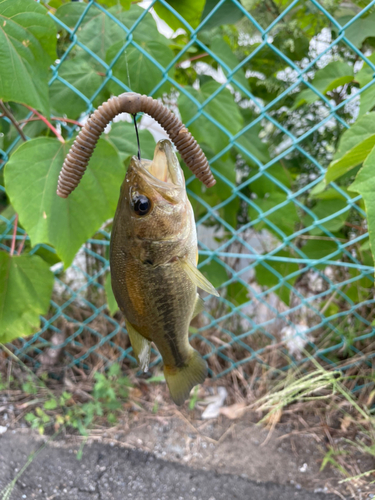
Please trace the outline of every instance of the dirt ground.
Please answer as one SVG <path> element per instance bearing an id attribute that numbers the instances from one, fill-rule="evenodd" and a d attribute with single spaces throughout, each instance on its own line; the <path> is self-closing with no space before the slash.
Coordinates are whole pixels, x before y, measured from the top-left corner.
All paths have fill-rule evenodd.
<path id="1" fill-rule="evenodd" d="M 357 499 L 364 500 L 375 498 L 374 491 L 352 486 L 348 489 L 338 482 L 342 479 L 336 469 L 328 467 L 320 473 L 323 454 L 321 444 L 308 433 L 295 433 L 286 426 L 270 431 L 245 419 L 231 421 L 223 417 L 205 421 L 190 421 L 178 409 L 171 414 L 140 414 L 130 425 L 122 423 L 111 429 L 94 429 L 89 439 L 84 443 L 82 459 L 77 461 L 77 452 L 83 444 L 80 436 L 60 435 L 48 444 L 20 477 L 10 499 L 37 498 L 41 500 L 108 500 L 122 500 L 126 498 L 165 500 L 279 499 L 299 498 L 309 500 Z M 38 449 L 49 438 L 23 427 L 8 430 L 0 436 L 0 492 L 15 476 L 27 460 L 29 453 Z"/>
<path id="2" fill-rule="evenodd" d="M 249 479 L 245 473 L 241 476 L 217 472 L 207 469 L 195 469 L 173 462 L 169 462 L 144 451 L 127 449 L 121 446 L 98 443 L 87 444 L 84 448 L 82 458 L 77 461 L 78 444 L 68 444 L 62 439 L 47 445 L 35 458 L 17 482 L 9 499 L 70 500 L 123 500 L 127 498 L 141 500 L 262 500 L 287 500 L 296 498 L 302 500 L 334 500 L 337 496 L 309 492 L 296 485 L 292 486 L 284 486 L 266 481 L 266 477 L 258 481 Z M 8 431 L 0 437 L 0 492 L 8 485 L 25 463 L 29 454 L 41 447 L 41 439 L 29 432 Z M 260 477 L 272 463 L 266 460 L 260 467 L 261 457 L 259 451 L 253 467 L 248 463 L 243 462 L 244 470 L 255 470 Z M 184 452 L 176 448 L 176 456 Z M 292 467 L 288 460 L 284 460 L 288 467 Z M 271 477 L 282 478 L 278 473 Z M 241 457 L 237 456 L 237 463 L 241 462 Z M 227 459 L 233 458 L 235 451 Z M 237 450 L 240 456 L 243 450 Z M 232 471 L 236 468 L 232 463 Z"/>

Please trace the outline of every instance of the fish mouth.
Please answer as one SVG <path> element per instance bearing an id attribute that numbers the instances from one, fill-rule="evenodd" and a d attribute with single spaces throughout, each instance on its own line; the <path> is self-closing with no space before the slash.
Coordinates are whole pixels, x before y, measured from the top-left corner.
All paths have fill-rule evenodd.
<path id="1" fill-rule="evenodd" d="M 152 184 L 156 184 L 165 187 L 169 186 L 174 188 L 178 187 L 180 188 L 184 187 L 184 176 L 178 160 L 175 153 L 171 142 L 167 139 L 159 140 L 155 148 L 153 161 L 145 160 L 141 160 L 140 168 L 143 172 L 148 174 L 147 177 L 152 177 Z"/>

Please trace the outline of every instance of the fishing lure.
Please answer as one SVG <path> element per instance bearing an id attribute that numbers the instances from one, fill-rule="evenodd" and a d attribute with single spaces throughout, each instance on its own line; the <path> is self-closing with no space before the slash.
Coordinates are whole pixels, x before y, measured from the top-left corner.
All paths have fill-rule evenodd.
<path id="1" fill-rule="evenodd" d="M 157 121 L 166 131 L 175 145 L 189 169 L 208 187 L 212 187 L 216 182 L 213 176 L 206 158 L 203 152 L 188 130 L 179 119 L 158 101 L 148 96 L 135 93 L 124 93 L 119 96 L 114 96 L 100 106 L 90 117 L 76 138 L 65 160 L 59 176 L 57 194 L 64 199 L 77 187 L 82 177 L 99 138 L 107 125 L 119 114 L 125 112 L 133 115 L 139 112 L 145 112 Z"/>

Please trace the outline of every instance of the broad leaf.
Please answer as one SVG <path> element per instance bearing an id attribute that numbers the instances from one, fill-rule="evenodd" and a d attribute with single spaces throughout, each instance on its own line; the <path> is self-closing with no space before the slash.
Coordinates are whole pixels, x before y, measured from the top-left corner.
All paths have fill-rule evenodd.
<path id="1" fill-rule="evenodd" d="M 265 175 L 264 174 L 249 184 L 250 191 L 256 194 L 258 198 L 262 198 L 267 197 L 269 193 L 277 191 L 278 192 L 283 193 L 282 189 L 278 185 Z M 291 180 L 285 168 L 281 164 L 277 164 L 270 167 L 265 171 L 271 176 L 280 182 L 287 187 L 291 187 Z M 254 172 L 251 174 L 254 175 Z"/>
<path id="2" fill-rule="evenodd" d="M 266 216 L 254 226 L 259 231 L 262 229 L 266 229 L 274 234 L 279 239 L 283 239 L 283 234 L 280 234 L 280 231 L 286 235 L 290 235 L 293 234 L 296 228 L 296 224 L 299 220 L 295 204 L 291 201 L 288 202 L 285 193 L 277 192 L 272 192 L 269 196 L 262 199 L 260 197 L 252 201 L 258 207 L 258 211 L 254 206 L 249 206 L 248 212 L 250 219 L 255 220 L 261 217 L 261 214 L 275 208 L 277 209 Z M 277 226 L 275 230 L 273 226 Z M 271 224 L 267 223 L 268 220 Z"/>
<path id="3" fill-rule="evenodd" d="M 363 162 L 372 150 L 375 145 L 375 134 L 369 136 L 363 141 L 348 151 L 343 157 L 339 159 L 334 161 L 330 164 L 326 173 L 325 179 L 327 183 L 332 182 Z"/>
<path id="4" fill-rule="evenodd" d="M 72 85 L 79 93 L 74 91 L 67 84 L 56 79 L 50 87 L 50 94 L 51 108 L 60 115 L 65 115 L 70 118 L 78 118 L 82 112 L 87 111 L 88 103 L 81 97 L 80 93 L 86 96 L 88 100 L 92 97 L 100 86 L 103 80 L 103 76 L 99 74 L 99 68 L 92 63 L 91 64 L 81 57 L 78 57 L 67 61 L 59 68 L 59 76 Z M 99 100 L 101 104 L 105 98 Z"/>
<path id="5" fill-rule="evenodd" d="M 61 199 L 56 193 L 58 176 L 65 157 L 69 150 L 72 142 L 63 144 L 52 138 L 37 138 L 21 145 L 12 156 L 5 169 L 5 179 L 7 194 L 19 215 L 20 221 L 29 235 L 33 246 L 39 243 L 48 243 L 55 247 L 57 253 L 63 261 L 66 267 L 71 264 L 75 255 L 81 246 L 101 225 L 104 221 L 114 215 L 120 188 L 124 175 L 124 170 L 117 152 L 113 146 L 103 139 L 99 141 L 81 182 L 74 192 L 66 199 Z"/>
<path id="6" fill-rule="evenodd" d="M 227 288 L 227 299 L 234 304 L 232 305 L 238 306 L 243 304 L 249 301 L 249 291 L 246 286 L 239 282 L 234 282 L 229 284 Z"/>
<path id="7" fill-rule="evenodd" d="M 46 9 L 33 0 L 0 0 L 0 99 L 7 101 L 13 101 L 31 106 L 45 114 L 49 115 L 48 90 L 48 67 L 56 56 L 56 31 L 55 26 Z"/>
<path id="8" fill-rule="evenodd" d="M 201 15 L 205 5 L 205 0 L 167 0 L 167 2 L 194 30 L 199 24 Z M 155 10 L 159 17 L 165 21 L 173 30 L 177 30 L 179 28 L 186 28 L 185 24 L 181 22 L 171 10 L 167 7 L 158 2 L 157 1 L 154 5 Z"/>
<path id="9" fill-rule="evenodd" d="M 256 279 L 259 285 L 271 288 L 279 284 L 280 282 L 280 276 L 284 278 L 297 271 L 299 268 L 298 264 L 292 262 L 280 261 L 266 261 L 272 270 L 269 269 L 261 263 L 258 264 L 255 269 Z M 273 292 L 285 303 L 289 306 L 290 296 L 290 289 L 287 285 L 283 284 Z M 283 250 L 274 255 L 274 257 L 283 257 L 292 258 L 292 255 L 288 252 Z M 294 276 L 285 281 L 291 285 L 293 285 L 298 276 Z"/>
<path id="10" fill-rule="evenodd" d="M 24 255 L 11 257 L 8 253 L 0 252 L 0 343 L 6 343 L 16 338 L 32 334 L 40 325 L 40 316 L 48 311 L 54 280 L 54 276 L 47 263 L 37 256 Z"/>
<path id="11" fill-rule="evenodd" d="M 369 37 L 374 37 L 375 29 L 375 11 L 369 15 L 365 17 L 364 15 L 358 18 L 355 22 L 345 29 L 345 37 L 351 42 L 358 48 L 360 48 L 365 40 Z M 339 23 L 343 26 L 349 22 L 353 18 L 350 16 L 347 16 L 339 18 Z"/>
<path id="12" fill-rule="evenodd" d="M 259 126 L 254 126 L 245 132 L 238 138 L 234 144 L 237 151 L 242 157 L 246 158 L 246 161 L 251 165 L 255 165 L 254 161 L 250 155 L 255 156 L 262 164 L 266 164 L 270 160 L 270 156 L 268 146 L 260 139 L 259 135 L 262 129 L 260 123 Z"/>
<path id="13" fill-rule="evenodd" d="M 235 54 L 233 53 L 231 48 L 221 36 L 216 36 L 213 40 L 211 44 L 210 48 L 216 55 L 219 59 L 219 65 L 221 61 L 228 67 L 232 70 L 239 64 L 239 62 Z M 237 90 L 237 85 L 236 87 L 235 81 L 242 85 L 245 89 L 249 91 L 250 89 L 247 79 L 246 79 L 244 70 L 241 68 L 234 74 L 232 82 Z M 228 72 L 223 65 L 221 65 L 224 72 L 227 76 Z"/>
<path id="14" fill-rule="evenodd" d="M 341 158 L 350 150 L 375 133 L 375 113 L 371 113 L 367 115 L 360 118 L 348 129 L 341 136 L 337 150 L 332 160 L 337 160 Z"/>
<path id="15" fill-rule="evenodd" d="M 343 62 L 335 61 L 330 63 L 322 69 L 317 71 L 311 83 L 320 93 L 324 95 L 328 92 L 336 88 L 352 81 L 353 81 L 353 67 Z M 319 97 L 312 89 L 306 89 L 297 96 L 295 107 L 296 108 L 303 104 L 311 104 L 320 99 Z"/>
<path id="16" fill-rule="evenodd" d="M 334 253 L 338 248 L 337 242 L 326 240 L 312 239 L 307 241 L 305 245 L 302 247 L 302 251 L 311 259 L 320 259 L 325 257 L 330 254 Z"/>
<path id="17" fill-rule="evenodd" d="M 87 6 L 87 4 L 79 2 L 69 2 L 60 6 L 55 12 L 54 16 L 71 29 L 75 28 Z M 94 17 L 98 14 L 98 9 L 91 7 L 86 13 L 84 17 L 82 18 L 81 23 L 83 25 L 90 21 Z M 62 27 L 57 23 L 58 30 Z"/>
<path id="18" fill-rule="evenodd" d="M 218 122 L 219 126 L 215 125 L 208 117 L 200 116 L 191 123 L 188 127 L 190 131 L 201 146 L 206 144 L 216 153 L 222 150 L 229 142 L 228 136 L 221 130 L 220 125 L 229 132 L 234 135 L 241 130 L 243 122 L 243 118 L 235 101 L 228 89 L 224 88 L 211 100 L 205 105 L 204 110 L 207 114 Z M 188 96 L 181 93 L 178 99 L 178 104 L 182 119 L 186 123 L 200 114 L 197 107 Z M 191 87 L 185 87 L 185 90 L 199 102 L 202 103 L 208 99 L 220 86 L 219 82 L 209 81 L 198 90 Z"/>
<path id="19" fill-rule="evenodd" d="M 118 151 L 120 157 L 123 162 L 128 161 L 130 157 L 137 154 L 138 148 L 135 130 L 133 124 L 126 122 L 117 122 L 112 124 L 110 132 L 105 137 Z M 141 153 L 141 157 L 145 159 L 153 159 L 155 147 L 156 143 L 151 133 L 147 130 L 139 130 L 139 134 Z"/>
<path id="20" fill-rule="evenodd" d="M 159 69 L 158 65 L 166 68 L 172 60 L 174 55 L 171 49 L 164 44 L 157 41 L 145 41 L 140 43 L 141 47 L 150 56 L 148 57 L 135 47 L 131 46 L 122 53 L 112 68 L 114 76 L 127 85 L 135 92 L 143 94 L 149 94 L 163 77 L 163 71 Z M 123 46 L 123 42 L 119 42 L 110 47 L 107 53 L 106 58 L 107 63 L 111 64 L 113 60 Z M 124 91 L 116 82 L 110 82 L 110 88 L 114 94 L 118 94 Z M 158 90 L 158 95 L 163 91 L 168 91 L 170 84 L 168 83 Z"/>
<path id="21" fill-rule="evenodd" d="M 373 71 L 371 67 L 365 62 L 364 62 L 362 67 L 355 76 L 355 80 L 359 83 L 361 88 L 363 87 L 370 82 L 373 78 Z M 367 58 L 371 63 L 375 63 L 375 53 L 374 53 L 367 57 Z"/>
<path id="22" fill-rule="evenodd" d="M 99 4 L 101 4 L 107 7 L 120 6 L 124 9 L 127 10 L 130 8 L 132 1 L 133 0 L 97 0 Z"/>
<path id="23" fill-rule="evenodd" d="M 95 9 L 95 15 L 91 17 L 88 22 L 84 24 L 79 32 L 79 40 L 87 47 L 103 60 L 105 60 L 106 54 L 109 48 L 116 43 L 126 44 L 127 30 L 123 29 L 108 16 L 105 12 Z M 155 21 L 150 13 L 143 17 L 142 21 L 132 33 L 134 40 L 140 43 L 144 41 L 151 42 L 157 42 L 167 44 L 167 39 L 158 32 Z M 144 14 L 144 9 L 134 5 L 129 10 L 124 12 L 120 7 L 113 7 L 107 11 L 118 19 L 129 30 L 142 14 Z M 130 45 L 127 51 L 133 46 Z"/>
<path id="24" fill-rule="evenodd" d="M 216 26 L 227 24 L 234 24 L 241 19 L 244 15 L 242 11 L 230 0 L 225 0 L 218 9 L 212 14 L 213 9 L 215 8 L 219 1 L 220 0 L 206 0 L 204 10 L 202 14 L 201 20 L 204 24 L 203 29 L 210 29 Z"/>
<path id="25" fill-rule="evenodd" d="M 373 150 L 365 161 L 363 166 L 358 173 L 354 182 L 349 188 L 349 190 L 359 193 L 363 197 L 366 208 L 368 221 L 370 245 L 373 256 L 375 256 L 375 199 L 374 195 L 375 187 L 375 150 Z"/>
<path id="26" fill-rule="evenodd" d="M 114 296 L 111 283 L 111 276 L 109 272 L 106 277 L 104 286 L 107 300 L 107 305 L 111 315 L 113 316 L 119 309 L 118 305 Z"/>
<path id="27" fill-rule="evenodd" d="M 229 279 L 226 271 L 224 267 L 219 262 L 215 260 L 211 260 L 208 264 L 206 264 L 202 267 L 199 266 L 199 270 L 203 273 L 212 284 L 216 288 L 218 288 Z M 203 259 L 207 259 L 204 256 Z"/>
<path id="28" fill-rule="evenodd" d="M 312 235 L 318 235 L 325 234 L 324 228 L 328 231 L 335 232 L 341 229 L 345 222 L 349 214 L 349 211 L 345 211 L 339 214 L 336 213 L 347 207 L 347 201 L 339 199 L 332 199 L 328 200 L 320 200 L 311 211 L 315 214 L 319 221 L 331 216 L 329 220 L 319 224 L 320 227 L 312 227 L 309 232 Z M 306 228 L 314 224 L 314 218 L 308 214 L 302 218 Z"/>
<path id="29" fill-rule="evenodd" d="M 371 111 L 375 104 L 375 85 L 371 85 L 370 87 L 363 91 L 360 95 L 360 105 L 359 116 L 362 116 L 369 111 Z"/>

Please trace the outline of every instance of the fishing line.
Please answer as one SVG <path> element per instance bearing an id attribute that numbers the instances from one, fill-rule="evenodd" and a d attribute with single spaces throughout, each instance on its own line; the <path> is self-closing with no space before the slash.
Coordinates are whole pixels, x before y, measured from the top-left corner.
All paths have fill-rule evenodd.
<path id="1" fill-rule="evenodd" d="M 136 133 L 138 149 L 138 160 L 141 160 L 141 156 L 140 145 L 138 129 L 136 119 L 137 114 L 133 114 L 133 119 Z"/>

